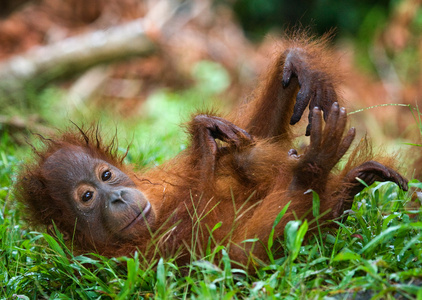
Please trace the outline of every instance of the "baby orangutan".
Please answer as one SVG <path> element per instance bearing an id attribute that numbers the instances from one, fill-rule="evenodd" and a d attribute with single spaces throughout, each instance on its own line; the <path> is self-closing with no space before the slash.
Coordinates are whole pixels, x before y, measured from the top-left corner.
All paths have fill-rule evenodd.
<path id="1" fill-rule="evenodd" d="M 349 148 L 355 136 L 353 127 L 345 133 L 347 118 L 346 110 L 339 106 L 336 88 L 336 67 L 324 42 L 295 38 L 288 42 L 264 76 L 251 101 L 239 109 L 230 120 L 204 113 L 195 115 L 187 125 L 190 138 L 189 147 L 175 158 L 158 167 L 142 172 L 135 172 L 121 163 L 124 157 L 117 154 L 115 143 L 104 144 L 96 128 L 74 132 L 67 131 L 52 139 L 42 139 L 46 148 L 36 152 L 36 161 L 23 169 L 16 182 L 16 196 L 27 208 L 33 225 L 55 226 L 73 241 L 79 251 L 93 251 L 107 256 L 128 255 L 137 250 L 148 256 L 156 251 L 163 256 L 177 255 L 179 263 L 188 263 L 194 256 L 203 254 L 210 238 L 210 230 L 221 221 L 221 226 L 212 233 L 213 244 L 225 244 L 232 260 L 252 271 L 255 265 L 249 259 L 266 262 L 267 258 L 266 250 L 262 244 L 241 243 L 247 239 L 258 238 L 266 244 L 276 217 L 285 205 L 290 202 L 287 212 L 275 228 L 275 237 L 282 236 L 286 223 L 297 218 L 312 220 L 312 193 L 306 192 L 311 189 L 320 195 L 320 222 L 339 219 L 345 210 L 350 209 L 354 196 L 364 188 L 359 179 L 370 185 L 376 181 L 392 181 L 407 190 L 407 180 L 385 164 L 373 161 L 368 149 L 358 146 L 341 172 L 332 170 Z M 290 128 L 298 121 L 309 106 L 309 122 L 306 132 L 310 137 L 310 144 L 301 156 L 293 149 L 294 141 Z"/>

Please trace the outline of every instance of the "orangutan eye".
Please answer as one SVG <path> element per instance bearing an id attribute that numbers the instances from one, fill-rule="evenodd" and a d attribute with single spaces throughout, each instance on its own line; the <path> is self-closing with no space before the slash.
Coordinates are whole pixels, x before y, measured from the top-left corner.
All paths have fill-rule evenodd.
<path id="1" fill-rule="evenodd" d="M 81 200 L 84 202 L 87 202 L 93 198 L 94 192 L 90 191 L 86 191 L 88 192 L 85 192 L 82 196 Z"/>
<path id="2" fill-rule="evenodd" d="M 108 170 L 107 170 L 103 172 L 101 176 L 102 181 L 106 181 L 110 179 L 112 175 L 112 173 Z"/>

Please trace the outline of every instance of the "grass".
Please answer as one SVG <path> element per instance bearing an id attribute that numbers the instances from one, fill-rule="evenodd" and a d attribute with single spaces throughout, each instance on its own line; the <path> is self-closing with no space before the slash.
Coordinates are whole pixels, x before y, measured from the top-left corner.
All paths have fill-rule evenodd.
<path id="1" fill-rule="evenodd" d="M 356 213 L 349 217 L 339 230 L 312 237 L 310 242 L 304 244 L 302 240 L 307 227 L 307 223 L 292 222 L 286 229 L 286 256 L 261 269 L 255 276 L 246 276 L 244 272 L 231 268 L 230 260 L 224 248 L 219 249 L 222 258 L 219 267 L 207 261 L 197 260 L 183 270 L 171 260 L 159 260 L 156 266 L 147 266 L 140 253 L 135 253 L 134 257 L 105 258 L 94 254 L 74 256 L 61 240 L 56 241 L 49 234 L 28 231 L 10 200 L 6 202 L 2 199 L 2 213 L 0 221 L 1 246 L 0 271 L 0 297 L 6 299 L 20 297 L 24 299 L 52 298 L 65 299 L 138 299 L 149 298 L 166 299 L 173 298 L 224 299 L 253 298 L 314 299 L 329 297 L 342 300 L 347 293 L 369 290 L 375 298 L 390 297 L 396 293 L 410 299 L 422 297 L 419 286 L 422 270 L 422 259 L 420 211 L 406 211 L 407 195 L 390 183 L 383 183 L 367 189 L 357 197 L 356 204 L 360 203 L 360 208 L 352 207 Z M 421 183 L 414 181 L 412 185 L 422 187 Z M 2 176 L 2 185 L 6 178 Z"/>
<path id="2" fill-rule="evenodd" d="M 358 294 L 367 299 L 391 299 L 399 295 L 404 299 L 422 299 L 422 221 L 422 213 L 419 207 L 410 209 L 411 195 L 400 190 L 393 183 L 380 183 L 367 188 L 356 197 L 351 216 L 335 231 L 319 231 L 308 240 L 304 240 L 309 224 L 296 221 L 286 226 L 284 244 L 285 256 L 277 259 L 269 251 L 270 263 L 253 276 L 247 274 L 242 270 L 232 268 L 225 248 L 208 249 L 209 258 L 218 253 L 221 260 L 215 264 L 207 258 L 199 259 L 187 266 L 177 266 L 172 259 L 164 260 L 157 258 L 156 265 L 147 265 L 140 252 L 131 257 L 106 258 L 93 254 L 75 256 L 64 244 L 61 239 L 56 240 L 46 233 L 32 231 L 27 227 L 11 193 L 12 180 L 21 160 L 30 150 L 16 147 L 6 133 L 0 140 L 0 299 L 38 299 L 43 298 L 62 299 L 242 299 L 351 299 Z M 173 112 L 170 117 L 154 116 L 154 106 L 148 118 L 140 122 L 123 124 L 127 132 L 133 132 L 133 136 L 122 136 L 121 140 L 133 142 L 127 161 L 143 165 L 160 163 L 185 147 L 185 138 L 176 124 L 180 122 L 180 115 L 189 113 L 190 107 L 182 108 L 183 113 L 173 111 L 180 102 L 174 94 L 157 95 L 154 103 Z M 103 128 L 109 123 L 115 124 L 111 117 L 102 116 Z M 422 188 L 422 183 L 415 180 L 410 183 L 413 188 Z M 314 196 L 315 214 L 318 213 L 318 198 Z M 270 250 L 273 241 L 264 241 Z M 171 120 L 164 124 L 163 119 Z"/>

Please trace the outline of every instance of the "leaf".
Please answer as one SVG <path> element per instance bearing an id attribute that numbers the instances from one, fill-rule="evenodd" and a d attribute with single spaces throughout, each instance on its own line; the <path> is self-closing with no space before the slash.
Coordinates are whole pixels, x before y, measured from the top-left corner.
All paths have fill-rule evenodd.
<path id="1" fill-rule="evenodd" d="M 285 232 L 285 235 L 286 245 L 289 251 L 291 251 L 293 250 L 298 229 L 301 223 L 302 222 L 297 220 L 295 221 L 290 221 L 286 224 L 284 234 Z"/>
<path id="2" fill-rule="evenodd" d="M 341 261 L 356 260 L 360 260 L 361 258 L 362 257 L 358 254 L 354 252 L 340 252 L 331 260 L 334 261 Z"/>
<path id="3" fill-rule="evenodd" d="M 394 226 L 390 227 L 386 230 L 382 232 L 365 245 L 359 252 L 359 254 L 361 254 L 367 251 L 371 248 L 376 246 L 376 245 L 386 241 L 392 238 L 394 233 L 399 232 L 403 230 L 408 230 L 418 228 L 416 229 L 421 229 L 422 227 L 422 222 L 415 222 L 417 223 L 412 223 Z"/>
<path id="4" fill-rule="evenodd" d="M 287 223 L 285 229 L 285 233 L 286 245 L 290 253 L 290 258 L 292 261 L 297 258 L 298 255 L 305 235 L 308 229 L 308 224 L 306 220 L 303 223 L 300 227 L 301 221 L 296 220 L 298 221 L 291 221 Z"/>
<path id="5" fill-rule="evenodd" d="M 385 231 L 388 227 L 389 222 L 395 218 L 399 216 L 395 214 L 392 214 L 390 215 L 386 218 L 383 221 L 382 227 L 382 231 Z"/>
<path id="6" fill-rule="evenodd" d="M 81 256 L 77 256 L 73 258 L 76 262 L 77 261 L 82 264 L 89 264 L 96 265 L 98 264 L 98 260 L 93 259 L 89 257 L 82 255 Z"/>
<path id="7" fill-rule="evenodd" d="M 208 271 L 212 273 L 222 273 L 222 271 L 219 267 L 212 263 L 208 261 L 202 260 L 198 260 L 193 262 L 192 261 L 192 265 L 200 268 L 203 270 Z"/>
<path id="8" fill-rule="evenodd" d="M 291 202 L 290 200 L 278 214 L 273 224 L 272 229 L 269 236 L 268 241 L 268 249 L 270 250 L 273 244 L 273 239 L 275 231 L 275 228 L 278 224 L 286 212 Z"/>
<path id="9" fill-rule="evenodd" d="M 222 222 L 221 221 L 217 223 L 213 228 L 211 232 L 213 232 L 217 229 L 222 226 Z"/>
<path id="10" fill-rule="evenodd" d="M 320 199 L 318 193 L 312 190 L 313 200 L 313 205 L 312 207 L 313 211 L 313 215 L 315 218 L 319 216 L 320 214 Z"/>
<path id="11" fill-rule="evenodd" d="M 59 243 L 50 235 L 46 233 L 43 233 L 43 236 L 53 251 L 59 254 L 59 259 L 63 264 L 68 265 L 68 261 L 67 261 L 65 253 Z"/>
<path id="12" fill-rule="evenodd" d="M 408 185 L 410 186 L 408 187 L 412 187 L 422 189 L 422 182 L 421 182 L 417 180 L 411 180 Z"/>
<path id="13" fill-rule="evenodd" d="M 242 243 L 243 243 L 254 242 L 252 243 L 259 241 L 259 239 L 257 238 L 253 238 L 251 239 L 247 239 L 241 242 Z"/>
<path id="14" fill-rule="evenodd" d="M 300 251 L 303 241 L 308 229 L 308 225 L 307 220 L 305 220 L 299 229 L 295 239 L 295 248 L 294 259 L 297 257 Z"/>
<path id="15" fill-rule="evenodd" d="M 164 265 L 163 258 L 160 258 L 160 259 L 157 266 L 157 281 L 156 286 L 158 294 L 158 299 L 165 299 L 166 293 L 166 286 L 165 269 Z"/>
<path id="16" fill-rule="evenodd" d="M 417 300 L 422 300 L 422 289 L 419 289 L 417 293 Z"/>

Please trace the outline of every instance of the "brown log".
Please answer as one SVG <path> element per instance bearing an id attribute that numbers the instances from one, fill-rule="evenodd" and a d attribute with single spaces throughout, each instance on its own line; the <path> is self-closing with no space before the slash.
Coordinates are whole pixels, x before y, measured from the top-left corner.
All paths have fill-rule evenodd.
<path id="1" fill-rule="evenodd" d="M 138 19 L 133 21 L 104 30 L 96 31 L 65 39 L 56 43 L 49 45 L 36 47 L 21 55 L 15 56 L 5 61 L 0 63 L 0 97 L 5 96 L 12 97 L 11 93 L 22 91 L 30 82 L 35 87 L 39 87 L 54 79 L 66 77 L 85 70 L 96 65 L 115 61 L 135 56 L 145 56 L 151 54 L 154 50 L 154 43 L 147 35 L 144 28 L 142 19 Z"/>

